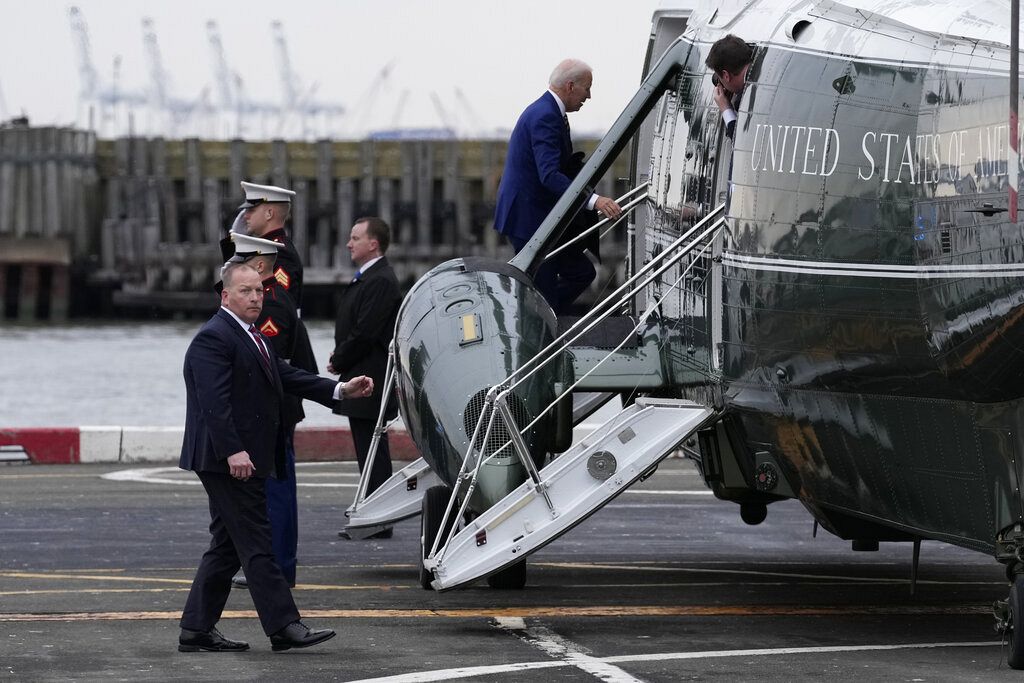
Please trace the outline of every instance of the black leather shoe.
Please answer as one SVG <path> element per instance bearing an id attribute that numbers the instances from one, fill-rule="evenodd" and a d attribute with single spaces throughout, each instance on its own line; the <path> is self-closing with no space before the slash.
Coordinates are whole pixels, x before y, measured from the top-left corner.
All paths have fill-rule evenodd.
<path id="1" fill-rule="evenodd" d="M 300 621 L 295 621 L 279 631 L 271 635 L 270 639 L 273 651 L 282 651 L 294 648 L 304 648 L 312 646 L 333 638 L 336 634 L 334 630 L 328 629 L 311 630 Z"/>
<path id="2" fill-rule="evenodd" d="M 244 589 L 248 589 L 248 583 L 246 577 L 243 575 L 239 575 L 232 578 L 231 582 L 233 587 L 238 588 Z"/>
<path id="3" fill-rule="evenodd" d="M 197 652 L 201 651 L 214 652 L 240 652 L 249 650 L 249 644 L 245 642 L 228 640 L 215 627 L 206 632 L 189 630 L 182 628 L 180 633 L 178 651 L 183 652 Z"/>

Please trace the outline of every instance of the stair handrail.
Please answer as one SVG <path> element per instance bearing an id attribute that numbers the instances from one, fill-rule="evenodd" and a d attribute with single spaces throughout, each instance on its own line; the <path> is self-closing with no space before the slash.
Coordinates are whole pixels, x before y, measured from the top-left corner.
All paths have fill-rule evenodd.
<path id="1" fill-rule="evenodd" d="M 486 444 L 493 429 L 495 416 L 507 411 L 507 397 L 516 387 L 554 358 L 576 340 L 602 321 L 623 303 L 691 252 L 694 247 L 722 228 L 726 219 L 721 217 L 678 253 L 672 254 L 691 235 L 724 209 L 724 205 L 720 205 L 692 228 L 678 238 L 664 250 L 561 335 L 538 353 L 531 361 L 489 390 L 473 431 L 460 471 L 442 519 L 449 519 L 460 489 L 465 483 L 468 487 L 458 511 L 457 519 L 463 518 L 482 466 L 515 441 L 513 437 L 487 457 L 477 444 L 481 428 L 486 420 L 483 443 Z M 507 429 L 520 435 L 531 427 L 576 386 L 623 345 L 631 335 L 626 335 L 622 342 L 543 410 L 534 420 L 521 429 L 515 423 L 505 425 Z M 671 288 L 649 307 L 631 334 L 635 333 L 680 280 L 685 277 L 696 262 L 695 258 L 683 271 Z M 446 548 L 458 529 L 453 524 L 442 546 L 441 533 L 437 535 L 427 557 L 440 562 L 444 555 L 436 557 L 439 550 Z M 567 339 L 617 295 L 621 299 L 571 338 Z M 536 487 L 543 493 L 543 485 L 531 463 L 523 463 Z M 536 365 L 529 374 L 510 384 L 515 375 L 531 364 Z M 560 347 L 541 363 L 535 364 L 536 359 L 556 346 Z M 505 405 L 506 411 L 502 411 L 494 404 L 499 400 Z M 472 459 L 474 450 L 480 450 L 480 457 Z M 473 461 L 473 472 L 469 475 L 468 468 Z M 668 260 L 665 264 L 655 268 L 658 262 Z M 637 281 L 646 276 L 645 280 L 636 286 Z M 700 252 L 706 251 L 710 242 Z"/>

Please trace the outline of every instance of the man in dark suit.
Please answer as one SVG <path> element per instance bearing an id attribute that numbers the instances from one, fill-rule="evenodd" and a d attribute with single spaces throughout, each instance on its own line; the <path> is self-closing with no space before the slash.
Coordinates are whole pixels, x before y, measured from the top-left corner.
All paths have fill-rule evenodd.
<path id="1" fill-rule="evenodd" d="M 377 217 L 364 217 L 357 220 L 352 228 L 347 246 L 353 263 L 357 269 L 355 276 L 342 295 L 336 318 L 335 346 L 327 367 L 328 371 L 339 375 L 342 380 L 357 375 L 368 375 L 381 390 L 368 398 L 345 401 L 334 410 L 348 417 L 360 470 L 364 470 L 382 401 L 387 400 L 386 419 L 397 416 L 397 404 L 392 395 L 383 395 L 389 345 L 393 337 L 396 318 L 402 299 L 395 274 L 384 255 L 390 243 L 390 229 L 386 222 Z M 371 493 L 391 476 L 392 468 L 386 431 L 381 436 L 369 478 L 367 493 Z M 389 538 L 392 530 L 386 529 L 378 535 Z"/>
<path id="2" fill-rule="evenodd" d="M 590 96 L 593 77 L 590 67 L 580 60 L 568 59 L 560 63 L 550 75 L 548 91 L 526 108 L 520 116 L 511 135 L 505 165 L 498 191 L 494 228 L 509 239 L 517 253 L 522 249 L 571 183 L 571 179 L 582 167 L 580 155 L 574 156 L 567 113 L 578 111 Z M 578 243 L 561 252 L 539 268 L 535 276 L 536 285 L 557 314 L 562 313 L 593 281 L 597 271 L 584 253 L 584 247 Z M 588 200 L 586 207 L 613 219 L 621 216 L 621 208 L 614 200 L 594 194 Z"/>
<path id="3" fill-rule="evenodd" d="M 753 58 L 753 50 L 750 45 L 735 35 L 729 34 L 715 42 L 709 50 L 705 63 L 708 68 L 712 70 L 715 87 L 714 99 L 721 113 L 727 137 L 733 140 L 737 118 L 736 108 L 746 82 L 746 76 Z"/>
<path id="4" fill-rule="evenodd" d="M 311 630 L 302 623 L 287 583 L 273 556 L 264 489 L 265 478 L 279 476 L 283 468 L 282 401 L 286 392 L 332 406 L 336 400 L 370 396 L 374 383 L 363 376 L 339 384 L 285 364 L 253 325 L 262 311 L 263 289 L 259 274 L 249 266 L 231 262 L 222 271 L 221 309 L 199 330 L 185 354 L 184 371 L 187 398 L 185 431 L 179 467 L 196 472 L 209 497 L 211 543 L 200 563 L 180 621 L 179 651 L 243 651 L 250 646 L 223 637 L 216 628 L 229 594 L 232 576 L 242 566 L 252 588 L 251 595 L 263 628 L 275 651 L 316 645 L 336 635 L 331 629 Z"/>

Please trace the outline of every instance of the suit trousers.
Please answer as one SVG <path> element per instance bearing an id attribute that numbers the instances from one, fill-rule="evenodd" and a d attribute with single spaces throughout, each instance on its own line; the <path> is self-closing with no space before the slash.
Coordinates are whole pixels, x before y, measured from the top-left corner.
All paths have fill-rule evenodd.
<path id="1" fill-rule="evenodd" d="M 534 276 L 534 284 L 551 306 L 556 315 L 568 314 L 573 303 L 590 285 L 596 277 L 596 270 L 584 251 L 583 246 L 577 243 L 569 247 L 541 265 Z M 528 240 L 509 236 L 516 253 L 522 250 Z"/>
<path id="2" fill-rule="evenodd" d="M 289 585 L 294 586 L 296 582 L 298 526 L 297 495 L 294 444 L 294 428 L 290 428 L 286 435 L 286 475 L 284 479 L 267 478 L 265 487 L 267 503 L 267 511 L 271 529 L 273 552 L 278 565 Z"/>
<path id="3" fill-rule="evenodd" d="M 223 473 L 197 472 L 209 498 L 211 543 L 201 560 L 180 621 L 181 628 L 205 632 L 217 625 L 231 590 L 231 579 L 241 566 L 249 584 L 249 591 L 265 633 L 271 635 L 300 618 L 288 584 L 274 559 L 263 479 L 255 477 L 243 482 Z"/>
<path id="4" fill-rule="evenodd" d="M 373 432 L 376 426 L 376 419 L 369 419 L 348 417 L 360 471 L 361 473 L 365 468 L 372 440 Z M 381 486 L 392 474 L 392 467 L 387 434 L 386 430 L 381 436 L 377 452 L 370 475 L 367 490 L 367 496 Z"/>

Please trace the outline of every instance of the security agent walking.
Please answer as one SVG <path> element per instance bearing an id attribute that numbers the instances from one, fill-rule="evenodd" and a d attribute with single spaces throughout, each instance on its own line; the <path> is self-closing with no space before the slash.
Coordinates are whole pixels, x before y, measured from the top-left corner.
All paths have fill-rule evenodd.
<path id="1" fill-rule="evenodd" d="M 311 630 L 302 623 L 287 583 L 273 556 L 264 489 L 265 478 L 278 476 L 283 468 L 282 400 L 286 391 L 331 406 L 336 400 L 366 397 L 372 393 L 373 381 L 361 376 L 340 384 L 291 367 L 278 357 L 273 347 L 253 326 L 262 311 L 263 289 L 259 274 L 247 265 L 234 263 L 224 266 L 220 309 L 198 332 L 185 354 L 184 371 L 187 398 L 185 431 L 179 467 L 196 472 L 209 497 L 211 543 L 201 561 L 180 620 L 179 651 L 247 651 L 249 644 L 224 638 L 216 628 L 230 591 L 231 578 L 242 565 L 252 588 L 251 594 L 262 625 L 275 651 L 312 646 L 336 635 L 331 629 Z"/>
<path id="2" fill-rule="evenodd" d="M 550 74 L 548 90 L 522 112 L 512 132 L 498 193 L 495 217 L 495 229 L 508 238 L 517 253 L 523 248 L 566 190 L 582 166 L 582 152 L 574 155 L 567 113 L 577 112 L 590 97 L 593 75 L 590 67 L 578 59 L 565 59 Z M 535 273 L 535 284 L 557 314 L 563 314 L 596 277 L 596 271 L 584 252 L 584 246 L 577 243 L 544 263 Z M 596 210 L 613 219 L 622 215 L 621 207 L 612 199 L 594 194 L 587 200 L 586 209 Z"/>
<path id="3" fill-rule="evenodd" d="M 328 372 L 339 374 L 342 381 L 357 375 L 368 375 L 376 385 L 382 387 L 385 378 L 389 345 L 393 337 L 397 314 L 402 300 L 396 276 L 384 255 L 390 245 L 390 227 L 376 216 L 357 219 L 352 228 L 347 246 L 357 271 L 353 280 L 343 293 L 337 313 L 335 332 L 335 347 L 327 365 Z M 334 412 L 348 416 L 360 471 L 365 468 L 371 442 L 382 400 L 387 400 L 386 419 L 393 419 L 397 414 L 397 404 L 392 395 L 382 396 L 383 389 L 370 397 L 342 402 Z M 367 493 L 374 491 L 392 475 L 392 468 L 386 431 L 382 436 L 369 478 Z M 391 529 L 380 532 L 380 537 L 390 537 Z"/>
<path id="4" fill-rule="evenodd" d="M 234 233 L 235 253 L 228 262 L 244 263 L 255 269 L 262 279 L 263 293 L 263 307 L 255 326 L 262 336 L 269 341 L 278 356 L 293 366 L 309 370 L 296 364 L 294 358 L 300 342 L 305 339 L 303 326 L 297 315 L 296 307 L 284 287 L 274 275 L 276 256 L 283 247 L 281 243 Z M 282 407 L 285 467 L 283 477 L 266 479 L 267 512 L 272 532 L 272 545 L 277 563 L 290 586 L 296 586 L 298 517 L 294 441 L 295 426 L 305 417 L 300 398 L 285 393 Z M 231 582 L 236 586 L 244 588 L 249 584 L 244 576 L 237 576 Z"/>

